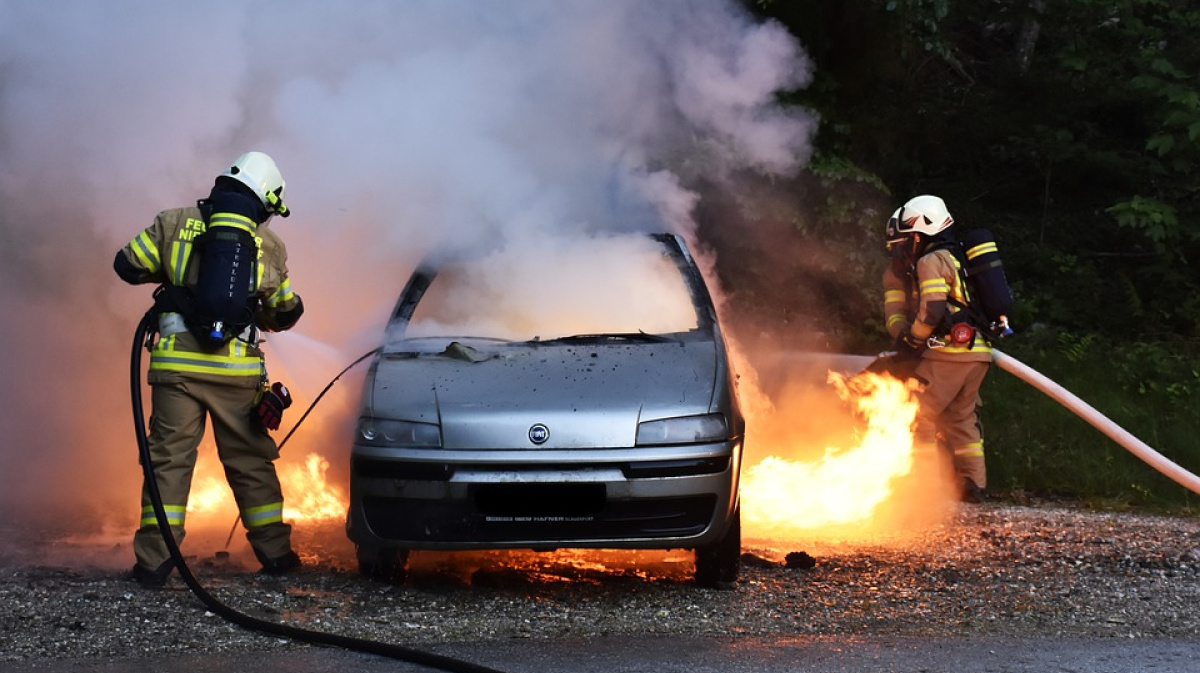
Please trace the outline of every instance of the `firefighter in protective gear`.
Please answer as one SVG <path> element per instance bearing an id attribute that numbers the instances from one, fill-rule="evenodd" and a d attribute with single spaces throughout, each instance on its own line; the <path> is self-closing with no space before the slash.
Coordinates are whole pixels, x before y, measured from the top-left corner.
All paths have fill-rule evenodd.
<path id="1" fill-rule="evenodd" d="M 265 573 L 277 573 L 295 569 L 302 563 L 290 544 L 291 526 L 283 521 L 283 498 L 274 462 L 279 456 L 277 445 L 261 424 L 252 419 L 267 387 L 266 369 L 258 341 L 259 330 L 278 331 L 290 329 L 302 315 L 303 303 L 290 284 L 284 242 L 266 225 L 273 215 L 289 215 L 283 200 L 285 182 L 270 155 L 249 151 L 217 177 L 208 197 L 193 206 L 165 210 L 115 256 L 114 268 L 119 277 L 130 284 L 157 283 L 156 306 L 159 316 L 157 339 L 152 343 L 148 377 L 152 402 L 148 444 L 158 487 L 176 541 L 183 541 L 186 506 L 199 445 L 210 417 L 218 453 L 235 498 L 248 540 Z M 190 295 L 196 288 L 198 272 L 193 253 L 197 237 L 220 224 L 252 233 L 256 257 L 247 296 L 248 324 L 228 342 L 217 346 L 202 343 L 191 328 Z M 174 567 L 157 527 L 148 489 L 143 486 L 140 526 L 134 536 L 134 578 L 148 586 L 162 586 Z"/>
<path id="2" fill-rule="evenodd" d="M 892 260 L 883 277 L 885 324 L 896 350 L 895 361 L 924 384 L 918 393 L 919 409 L 914 427 L 917 455 L 937 456 L 939 439 L 950 452 L 963 501 L 979 502 L 987 483 L 982 430 L 979 416 L 980 388 L 993 359 L 988 340 L 965 320 L 964 313 L 955 309 L 972 301 L 961 274 L 962 262 L 953 251 L 955 246 L 950 230 L 954 222 L 942 199 L 932 195 L 917 195 L 894 212 L 887 224 L 887 247 Z"/>

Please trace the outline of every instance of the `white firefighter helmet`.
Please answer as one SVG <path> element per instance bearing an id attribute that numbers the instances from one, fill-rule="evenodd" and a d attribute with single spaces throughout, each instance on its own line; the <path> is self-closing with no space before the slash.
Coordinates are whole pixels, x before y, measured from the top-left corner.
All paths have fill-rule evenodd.
<path id="1" fill-rule="evenodd" d="M 887 222 L 885 235 L 886 247 L 890 250 L 907 239 L 909 234 L 899 232 L 899 218 L 904 207 L 896 209 L 892 214 Z"/>
<path id="2" fill-rule="evenodd" d="M 273 159 L 267 154 L 255 151 L 250 151 L 238 157 L 229 169 L 221 175 L 225 177 L 230 177 L 246 185 L 256 194 L 268 212 L 287 217 L 290 213 L 284 202 L 285 182 Z"/>
<path id="3" fill-rule="evenodd" d="M 887 234 L 889 241 L 914 233 L 919 233 L 928 236 L 934 236 L 944 231 L 953 225 L 954 221 L 941 198 L 933 195 L 919 195 L 911 199 L 895 212 L 889 221 Z"/>

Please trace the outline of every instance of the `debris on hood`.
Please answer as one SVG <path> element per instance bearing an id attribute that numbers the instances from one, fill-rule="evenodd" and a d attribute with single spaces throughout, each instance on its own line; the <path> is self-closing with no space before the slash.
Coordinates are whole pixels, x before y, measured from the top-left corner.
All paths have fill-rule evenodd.
<path id="1" fill-rule="evenodd" d="M 440 355 L 446 357 L 474 363 L 482 362 L 492 358 L 492 355 L 482 353 L 470 346 L 465 345 L 457 341 L 452 341 Z"/>

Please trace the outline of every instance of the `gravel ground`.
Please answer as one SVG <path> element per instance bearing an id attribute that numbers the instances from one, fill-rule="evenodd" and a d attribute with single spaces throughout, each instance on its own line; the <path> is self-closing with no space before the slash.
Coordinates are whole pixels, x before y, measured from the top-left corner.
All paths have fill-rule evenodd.
<path id="1" fill-rule="evenodd" d="M 746 545 L 741 582 L 732 590 L 704 590 L 689 584 L 690 555 L 682 552 L 633 552 L 415 554 L 408 582 L 394 586 L 358 576 L 340 529 L 296 530 L 296 545 L 308 563 L 304 570 L 281 578 L 256 575 L 245 553 L 219 554 L 225 535 L 207 543 L 190 536 L 185 548 L 200 583 L 225 604 L 253 616 L 306 628 L 410 646 L 495 639 L 679 634 L 760 637 L 823 635 L 1166 638 L 1200 640 L 1200 519 L 1097 513 L 1056 505 L 989 504 L 961 507 L 949 523 L 922 534 L 916 542 L 786 550 Z M 305 646 L 240 628 L 210 613 L 176 577 L 162 591 L 146 590 L 121 576 L 132 557 L 127 541 L 35 532 L 4 526 L 0 567 L 0 661 L 282 650 Z"/>

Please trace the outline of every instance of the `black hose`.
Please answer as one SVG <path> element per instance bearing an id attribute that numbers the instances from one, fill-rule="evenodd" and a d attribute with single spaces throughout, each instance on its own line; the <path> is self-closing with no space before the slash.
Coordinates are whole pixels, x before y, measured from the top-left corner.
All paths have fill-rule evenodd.
<path id="1" fill-rule="evenodd" d="M 278 447 L 280 451 L 308 416 L 316 405 L 337 381 L 352 368 L 367 358 L 379 352 L 380 348 L 375 348 L 361 356 L 341 371 L 338 375 L 333 378 L 317 396 L 280 443 Z"/>
<path id="2" fill-rule="evenodd" d="M 143 344 L 155 328 L 157 314 L 150 310 L 140 322 L 134 338 L 131 357 L 131 394 L 135 431 L 144 478 L 160 532 L 176 569 L 193 594 L 213 613 L 242 627 L 317 645 L 333 646 L 388 657 L 456 673 L 501 673 L 496 669 L 428 652 L 380 642 L 309 630 L 254 618 L 224 605 L 203 588 L 187 566 L 168 522 L 152 465 L 145 425 L 141 388 L 141 355 Z"/>
<path id="3" fill-rule="evenodd" d="M 281 451 L 291 437 L 301 425 L 318 403 L 337 381 L 351 369 L 362 361 L 380 351 L 378 347 L 364 354 L 347 366 L 333 378 L 317 396 L 279 444 L 277 448 Z M 231 542 L 241 519 L 240 514 L 234 518 L 225 546 L 227 549 Z"/>

